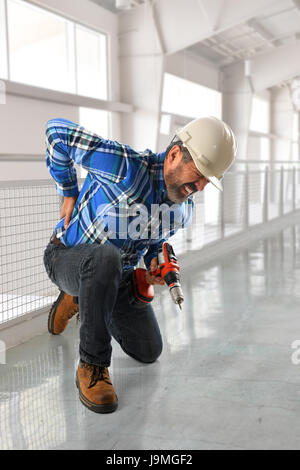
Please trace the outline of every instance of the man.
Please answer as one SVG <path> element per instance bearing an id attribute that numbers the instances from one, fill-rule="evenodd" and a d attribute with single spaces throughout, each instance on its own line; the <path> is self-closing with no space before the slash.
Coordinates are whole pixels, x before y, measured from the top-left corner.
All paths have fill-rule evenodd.
<path id="1" fill-rule="evenodd" d="M 81 323 L 80 332 L 79 363 L 76 376 L 76 381 L 81 402 L 94 412 L 103 413 L 112 412 L 117 408 L 118 400 L 109 376 L 112 336 L 117 340 L 126 354 L 143 363 L 155 362 L 162 350 L 162 339 L 152 306 L 148 304 L 139 306 L 132 303 L 128 293 L 128 284 L 134 268 L 142 257 L 148 270 L 146 277 L 147 283 L 163 285 L 165 281 L 150 274 L 156 270 L 158 245 L 191 221 L 193 206 L 192 195 L 197 191 L 203 191 L 209 181 L 222 191 L 221 178 L 234 160 L 236 148 L 234 135 L 226 124 L 215 118 L 201 118 L 193 121 L 179 131 L 165 153 L 155 154 L 148 150 L 141 154 L 126 145 L 104 139 L 67 120 L 55 119 L 48 122 L 46 132 L 47 166 L 56 183 L 57 190 L 64 198 L 59 221 L 44 254 L 44 263 L 49 278 L 61 291 L 49 314 L 48 329 L 51 334 L 61 334 L 72 317 L 79 310 Z M 86 169 L 88 174 L 79 194 L 74 162 Z M 166 213 L 168 222 L 164 224 Z"/>

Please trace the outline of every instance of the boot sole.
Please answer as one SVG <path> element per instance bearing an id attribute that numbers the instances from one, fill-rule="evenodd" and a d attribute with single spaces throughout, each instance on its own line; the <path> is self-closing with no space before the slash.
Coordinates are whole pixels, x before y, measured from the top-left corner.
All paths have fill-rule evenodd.
<path id="1" fill-rule="evenodd" d="M 65 292 L 61 291 L 57 299 L 54 303 L 50 311 L 48 318 L 48 332 L 53 335 L 59 335 L 59 333 L 54 333 L 53 329 L 56 311 L 64 295 L 64 293 Z"/>
<path id="2" fill-rule="evenodd" d="M 118 405 L 118 400 L 112 403 L 105 405 L 99 405 L 95 404 L 87 399 L 82 393 L 80 387 L 78 377 L 76 372 L 76 385 L 78 389 L 79 393 L 79 398 L 83 405 L 85 406 L 93 412 L 105 414 L 106 413 L 111 413 L 115 411 L 117 409 Z"/>

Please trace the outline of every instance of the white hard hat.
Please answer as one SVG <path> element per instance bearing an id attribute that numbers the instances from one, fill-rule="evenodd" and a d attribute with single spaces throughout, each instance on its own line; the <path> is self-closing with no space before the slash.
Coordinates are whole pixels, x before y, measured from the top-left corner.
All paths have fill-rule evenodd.
<path id="1" fill-rule="evenodd" d="M 230 127 L 222 121 L 214 117 L 206 117 L 194 120 L 181 129 L 176 132 L 176 134 L 190 153 L 197 168 L 210 182 L 220 190 L 223 191 L 221 180 L 225 172 L 233 163 L 236 153 L 236 139 Z"/>

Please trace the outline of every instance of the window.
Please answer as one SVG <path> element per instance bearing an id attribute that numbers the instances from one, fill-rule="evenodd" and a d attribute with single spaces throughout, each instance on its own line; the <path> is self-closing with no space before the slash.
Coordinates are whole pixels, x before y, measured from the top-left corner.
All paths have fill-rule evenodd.
<path id="1" fill-rule="evenodd" d="M 213 116 L 221 118 L 222 112 L 222 96 L 220 92 L 208 88 L 195 83 L 167 73 L 164 76 L 163 94 L 162 105 L 162 112 L 195 118 L 207 116 Z"/>
<path id="2" fill-rule="evenodd" d="M 292 159 L 295 161 L 299 161 L 299 145 L 300 147 L 299 141 L 300 137 L 299 132 L 299 113 L 297 112 L 295 112 L 293 118 L 293 135 L 292 154 Z"/>
<path id="3" fill-rule="evenodd" d="M 221 119 L 222 115 L 222 94 L 219 92 L 167 73 L 164 76 L 162 107 L 162 113 L 167 113 L 194 118 L 199 118 L 207 116 L 214 116 Z M 206 187 L 204 194 L 205 208 L 205 215 L 206 219 L 209 223 L 213 223 L 218 218 L 219 204 L 219 197 L 218 192 L 211 184 Z M 161 119 L 161 126 L 160 130 L 161 134 L 167 134 L 170 127 L 170 117 L 162 114 Z"/>
<path id="4" fill-rule="evenodd" d="M 263 99 L 257 96 L 254 96 L 252 102 L 252 108 L 250 124 L 250 130 L 254 132 L 258 132 L 266 135 L 265 137 L 263 136 L 256 138 L 258 139 L 257 146 L 258 144 L 257 151 L 258 153 L 256 157 L 262 160 L 270 160 L 270 138 L 268 135 L 270 131 L 270 104 L 267 99 Z"/>
<path id="5" fill-rule="evenodd" d="M 75 90 L 69 90 L 69 81 L 67 37 L 68 25 L 67 21 L 55 15 L 21 1 L 13 0 L 8 0 L 8 30 L 9 48 L 10 78 L 11 80 L 45 88 L 55 89 L 61 91 L 71 91 L 75 92 Z"/>
<path id="6" fill-rule="evenodd" d="M 83 27 L 75 23 L 43 9 L 20 0 L 7 0 L 7 25 L 8 47 L 6 43 L 6 23 L 5 0 L 0 0 L 0 19 L 1 23 L 0 34 L 0 77 L 34 86 L 72 93 L 77 93 L 81 95 L 104 100 L 108 99 L 107 56 L 107 39 L 106 35 Z M 7 50 L 9 50 L 9 60 L 7 60 Z"/>
<path id="7" fill-rule="evenodd" d="M 80 125 L 106 139 L 110 138 L 109 137 L 109 121 L 110 113 L 106 111 L 102 110 L 88 108 L 84 108 L 80 107 L 79 110 L 79 121 Z"/>
<path id="8" fill-rule="evenodd" d="M 79 124 L 84 127 L 88 130 L 99 135 L 100 136 L 108 140 L 110 133 L 110 113 L 106 111 L 102 110 L 86 108 L 79 108 Z M 80 167 L 80 177 L 85 179 L 87 171 Z"/>
<path id="9" fill-rule="evenodd" d="M 160 133 L 164 135 L 170 135 L 171 127 L 171 115 L 167 114 L 163 114 L 161 115 L 160 126 Z"/>
<path id="10" fill-rule="evenodd" d="M 8 77 L 8 73 L 7 52 L 6 29 L 6 15 L 5 0 L 0 0 L 0 78 L 7 79 Z"/>
<path id="11" fill-rule="evenodd" d="M 76 24 L 77 65 L 78 85 L 78 93 L 81 95 L 102 99 L 107 99 L 107 90 L 106 43 L 106 35 L 89 30 Z"/>
<path id="12" fill-rule="evenodd" d="M 263 133 L 269 133 L 270 127 L 270 106 L 269 101 L 260 98 L 254 95 L 252 103 L 252 109 L 250 125 L 250 130 Z"/>

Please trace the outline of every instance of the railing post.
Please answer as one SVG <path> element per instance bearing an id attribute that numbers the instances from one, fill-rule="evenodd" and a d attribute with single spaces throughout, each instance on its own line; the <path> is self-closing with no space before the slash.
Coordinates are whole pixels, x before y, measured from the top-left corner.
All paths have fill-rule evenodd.
<path id="1" fill-rule="evenodd" d="M 249 170 L 248 166 L 246 167 L 245 176 L 244 196 L 244 218 L 243 225 L 245 230 L 247 230 L 249 227 Z"/>
<path id="2" fill-rule="evenodd" d="M 264 180 L 264 193 L 263 212 L 263 220 L 265 223 L 268 222 L 269 214 L 268 208 L 269 192 L 269 171 L 267 166 L 265 167 Z"/>
<path id="3" fill-rule="evenodd" d="M 279 211 L 279 215 L 280 217 L 283 216 L 284 212 L 284 170 L 283 166 L 281 166 L 280 173 L 280 192 Z"/>
<path id="4" fill-rule="evenodd" d="M 292 211 L 294 212 L 296 209 L 296 170 L 295 166 L 293 166 L 292 173 Z"/>
<path id="5" fill-rule="evenodd" d="M 221 238 L 222 240 L 225 236 L 225 223 L 224 204 L 224 197 L 223 192 L 219 191 L 220 205 L 220 232 Z"/>
<path id="6" fill-rule="evenodd" d="M 193 231 L 196 215 L 197 211 L 195 209 L 194 212 L 193 216 L 192 221 L 188 227 L 187 227 L 186 231 L 186 235 L 187 249 L 189 250 L 191 246 L 193 239 L 193 235 L 194 229 Z"/>

